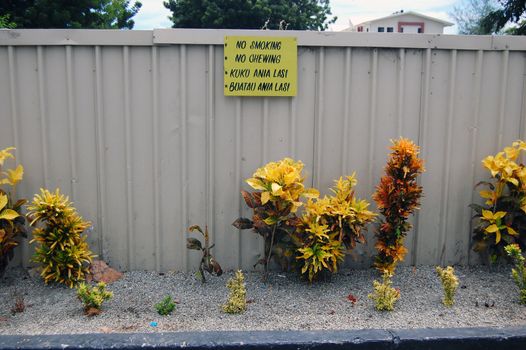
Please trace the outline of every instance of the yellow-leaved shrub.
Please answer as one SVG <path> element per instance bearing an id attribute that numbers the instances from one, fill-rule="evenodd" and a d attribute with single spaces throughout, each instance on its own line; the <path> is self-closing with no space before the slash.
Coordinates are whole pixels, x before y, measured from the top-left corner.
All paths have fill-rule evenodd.
<path id="1" fill-rule="evenodd" d="M 375 308 L 379 311 L 393 311 L 396 303 L 400 297 L 400 291 L 397 289 L 392 287 L 392 282 L 391 277 L 393 276 L 386 272 L 382 276 L 382 282 L 374 280 L 373 283 L 374 292 L 368 295 L 368 298 L 373 300 L 375 304 Z"/>
<path id="2" fill-rule="evenodd" d="M 442 268 L 438 265 L 436 268 L 437 275 L 439 276 L 444 292 L 444 296 L 442 301 L 445 306 L 449 307 L 453 306 L 454 302 L 454 297 L 459 284 L 458 278 L 455 274 L 453 266 L 447 266 L 446 268 Z"/>
<path id="3" fill-rule="evenodd" d="M 242 313 L 246 310 L 247 306 L 246 297 L 246 289 L 244 281 L 244 276 L 241 270 L 237 270 L 233 278 L 229 279 L 227 283 L 227 287 L 229 290 L 229 295 L 228 299 L 226 303 L 222 305 L 223 312 L 233 314 L 237 314 Z"/>
<path id="4" fill-rule="evenodd" d="M 297 259 L 301 265 L 301 273 L 306 275 L 311 282 L 321 271 L 337 272 L 338 264 L 344 260 L 345 252 L 354 248 L 357 243 L 366 243 L 364 233 L 366 225 L 374 220 L 375 214 L 368 210 L 369 205 L 367 201 L 356 198 L 354 188 L 357 182 L 354 172 L 353 175 L 335 180 L 335 186 L 331 189 L 333 195 L 317 199 L 308 199 L 302 219 L 294 238 L 297 248 Z"/>
<path id="5" fill-rule="evenodd" d="M 296 215 L 297 210 L 303 205 L 301 198 L 313 198 L 319 195 L 317 190 L 310 188 L 305 188 L 302 172 L 304 165 L 301 161 L 296 161 L 289 158 L 285 158 L 277 162 L 271 162 L 256 170 L 251 178 L 245 180 L 255 191 L 251 192 L 243 191 L 241 193 L 248 207 L 254 211 L 251 218 L 239 218 L 232 224 L 239 229 L 252 229 L 264 238 L 264 257 L 257 262 L 264 265 L 266 278 L 271 257 L 274 257 L 283 268 L 289 267 L 293 246 L 291 240 L 291 236 L 296 229 L 299 219 Z"/>
<path id="6" fill-rule="evenodd" d="M 94 256 L 89 249 L 84 232 L 91 224 L 80 217 L 67 196 L 62 195 L 58 189 L 53 193 L 45 189 L 41 189 L 41 193 L 36 195 L 28 208 L 32 226 L 41 223 L 42 225 L 35 228 L 33 232 L 33 238 L 30 243 L 35 242 L 39 244 L 35 251 L 33 261 L 39 263 L 41 268 L 41 275 L 46 283 L 51 282 L 56 282 L 64 284 L 72 288 L 85 279 L 85 275 Z"/>
<path id="7" fill-rule="evenodd" d="M 476 186 L 486 186 L 479 193 L 484 201 L 484 205 L 471 204 L 471 208 L 476 212 L 473 231 L 474 251 L 488 253 L 492 263 L 500 257 L 507 256 L 504 247 L 510 244 L 519 244 L 520 248 L 525 249 L 526 235 L 526 167 L 517 160 L 522 152 L 526 150 L 526 142 L 519 140 L 512 143 L 502 151 L 493 156 L 487 156 L 482 162 L 483 167 L 489 171 L 491 177 L 491 181 L 482 181 Z"/>
<path id="8" fill-rule="evenodd" d="M 507 246 L 506 245 L 505 250 L 509 257 L 512 259 L 515 266 L 512 270 L 512 276 L 516 284 L 519 289 L 519 301 L 522 305 L 526 305 L 526 267 L 525 263 L 526 259 L 523 257 L 522 252 L 518 244 L 511 244 Z"/>

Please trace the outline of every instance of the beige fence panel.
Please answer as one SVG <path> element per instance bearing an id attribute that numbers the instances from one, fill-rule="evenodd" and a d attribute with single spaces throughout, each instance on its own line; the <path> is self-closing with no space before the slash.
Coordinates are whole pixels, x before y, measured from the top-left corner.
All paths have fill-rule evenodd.
<path id="1" fill-rule="evenodd" d="M 335 178 L 357 171 L 359 196 L 369 200 L 383 172 L 390 139 L 403 135 L 420 143 L 427 170 L 421 180 L 426 194 L 406 243 L 410 250 L 406 264 L 459 264 L 478 263 L 478 257 L 470 251 L 470 202 L 480 201 L 473 185 L 488 176 L 479 163 L 484 156 L 495 153 L 515 139 L 526 137 L 526 38 L 511 37 L 390 34 L 199 30 L 169 30 L 145 31 L 45 30 L 0 30 L 0 148 L 16 145 L 18 160 L 25 168 L 25 178 L 18 192 L 29 199 L 42 187 L 60 187 L 76 204 L 81 214 L 94 223 L 89 240 L 94 251 L 120 269 L 175 270 L 195 270 L 200 256 L 185 249 L 186 228 L 192 224 L 209 225 L 216 256 L 225 268 L 251 268 L 262 252 L 263 243 L 253 232 L 235 230 L 230 224 L 240 215 L 250 215 L 238 192 L 247 186 L 243 181 L 266 162 L 290 156 L 306 163 L 307 184 L 316 186 L 325 194 Z M 282 35 L 298 37 L 298 94 L 295 98 L 223 97 L 223 39 L 225 35 Z M 348 260 L 351 266 L 370 266 L 374 252 L 373 226 L 366 246 L 357 248 Z M 27 264 L 33 250 L 24 242 L 15 262 Z"/>

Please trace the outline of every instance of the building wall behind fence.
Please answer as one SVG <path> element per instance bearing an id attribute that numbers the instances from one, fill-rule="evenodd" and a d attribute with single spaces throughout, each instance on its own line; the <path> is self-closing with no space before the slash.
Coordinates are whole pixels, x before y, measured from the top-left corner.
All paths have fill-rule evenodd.
<path id="1" fill-rule="evenodd" d="M 514 37 L 467 37 L 434 35 L 190 30 L 124 31 L 60 30 L 1 30 L 0 35 L 0 149 L 14 144 L 19 162 L 25 166 L 25 177 L 18 194 L 30 199 L 40 187 L 59 188 L 73 199 L 82 216 L 94 222 L 89 240 L 94 251 L 120 269 L 177 270 L 196 269 L 200 256 L 185 249 L 185 229 L 192 224 L 209 225 L 216 258 L 226 268 L 250 268 L 261 254 L 263 243 L 253 232 L 236 230 L 231 224 L 239 215 L 251 215 L 238 193 L 255 169 L 267 162 L 289 156 L 305 162 L 306 183 L 327 193 L 335 178 L 357 171 L 359 196 L 370 200 L 385 163 L 390 139 L 403 135 L 421 144 L 427 171 L 421 178 L 425 196 L 406 243 L 410 250 L 405 264 L 467 264 L 479 261 L 470 250 L 470 203 L 479 199 L 472 186 L 488 176 L 479 161 L 516 139 L 525 137 L 526 101 L 526 39 Z M 298 94 L 295 98 L 223 97 L 223 36 L 227 35 L 292 35 L 298 37 Z M 369 266 L 374 252 L 373 230 L 369 230 L 367 246 L 356 248 L 349 259 L 351 266 Z M 18 249 L 17 262 L 27 264 L 33 249 L 25 243 Z"/>

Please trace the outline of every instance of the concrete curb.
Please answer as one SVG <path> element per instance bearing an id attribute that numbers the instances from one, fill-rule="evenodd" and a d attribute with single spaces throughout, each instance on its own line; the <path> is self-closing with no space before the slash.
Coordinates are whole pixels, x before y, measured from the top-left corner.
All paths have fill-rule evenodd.
<path id="1" fill-rule="evenodd" d="M 471 328 L 380 330 L 373 329 L 340 331 L 275 331 L 189 332 L 130 334 L 97 334 L 20 336 L 16 335 L 0 336 L 0 348 L 5 350 L 18 349 L 38 350 L 63 349 L 186 349 L 405 349 L 441 349 L 466 350 L 470 349 L 513 350 L 526 350 L 526 327 L 518 328 Z"/>

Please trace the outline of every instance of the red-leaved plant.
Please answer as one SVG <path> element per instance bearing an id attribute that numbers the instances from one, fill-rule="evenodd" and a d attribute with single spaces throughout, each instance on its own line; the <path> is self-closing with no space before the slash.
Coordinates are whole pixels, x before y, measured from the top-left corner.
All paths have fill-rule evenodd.
<path id="1" fill-rule="evenodd" d="M 375 246 L 378 252 L 374 266 L 383 273 L 393 274 L 398 262 L 403 260 L 408 250 L 404 246 L 404 239 L 412 226 L 408 221 L 409 216 L 417 209 L 422 195 L 422 187 L 417 184 L 417 176 L 424 172 L 423 160 L 418 157 L 419 147 L 410 140 L 403 138 L 390 142 L 394 144 L 389 148 L 393 151 L 389 156 L 385 169 L 385 173 L 376 189 L 373 198 L 376 202 L 379 210 L 383 217 L 376 235 L 377 241 Z"/>

